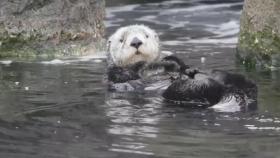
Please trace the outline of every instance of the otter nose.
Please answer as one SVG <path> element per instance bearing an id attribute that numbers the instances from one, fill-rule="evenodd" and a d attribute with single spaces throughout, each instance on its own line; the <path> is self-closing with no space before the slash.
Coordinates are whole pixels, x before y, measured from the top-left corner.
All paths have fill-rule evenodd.
<path id="1" fill-rule="evenodd" d="M 130 44 L 131 46 L 136 48 L 137 49 L 144 43 L 136 37 L 134 38 L 133 38 L 132 42 Z"/>

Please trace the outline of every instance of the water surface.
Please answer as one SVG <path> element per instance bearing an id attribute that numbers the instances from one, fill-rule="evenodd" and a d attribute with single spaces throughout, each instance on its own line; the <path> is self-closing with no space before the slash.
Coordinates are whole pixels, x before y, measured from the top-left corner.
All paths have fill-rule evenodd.
<path id="1" fill-rule="evenodd" d="M 162 49 L 176 53 L 192 66 L 202 68 L 215 68 L 242 73 L 255 80 L 259 88 L 258 109 L 254 111 L 230 113 L 226 113 L 208 109 L 192 109 L 164 104 L 158 94 L 144 93 L 109 93 L 103 80 L 106 64 L 104 59 L 74 59 L 61 61 L 57 60 L 49 62 L 18 62 L 2 61 L 0 65 L 0 157 L 11 158 L 107 158 L 148 158 L 183 158 L 188 157 L 203 158 L 207 157 L 212 158 L 224 157 L 231 158 L 241 157 L 246 158 L 277 158 L 280 154 L 280 91 L 279 72 L 271 72 L 263 70 L 248 70 L 235 63 L 235 49 L 239 27 L 239 18 L 243 2 L 238 0 L 189 0 L 182 1 L 178 0 L 170 1 L 157 0 L 141 1 L 116 0 L 108 2 L 106 23 L 108 36 L 120 26 L 138 23 L 144 23 L 159 32 L 162 43 Z M 201 63 L 201 57 L 206 59 L 206 63 Z"/>

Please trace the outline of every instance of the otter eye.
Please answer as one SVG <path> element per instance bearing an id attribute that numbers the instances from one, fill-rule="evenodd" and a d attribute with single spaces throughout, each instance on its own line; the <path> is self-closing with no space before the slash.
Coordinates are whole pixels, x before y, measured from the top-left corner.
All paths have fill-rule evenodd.
<path id="1" fill-rule="evenodd" d="M 118 40 L 122 43 L 123 43 L 123 39 Z"/>
<path id="2" fill-rule="evenodd" d="M 146 35 L 146 38 L 149 38 L 149 35 Z"/>

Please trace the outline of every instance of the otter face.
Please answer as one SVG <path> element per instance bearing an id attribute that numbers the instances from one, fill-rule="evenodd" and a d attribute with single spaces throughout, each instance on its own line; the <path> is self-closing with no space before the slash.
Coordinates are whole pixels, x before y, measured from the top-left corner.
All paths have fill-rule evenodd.
<path id="1" fill-rule="evenodd" d="M 140 61 L 151 62 L 152 62 L 158 59 L 160 55 L 160 51 L 159 38 L 156 32 L 148 27 L 143 25 L 130 25 L 132 26 L 123 27 L 117 30 L 109 39 L 108 44 L 109 48 L 109 52 L 113 61 L 114 64 L 118 66 L 125 66 L 131 64 L 133 64 Z"/>

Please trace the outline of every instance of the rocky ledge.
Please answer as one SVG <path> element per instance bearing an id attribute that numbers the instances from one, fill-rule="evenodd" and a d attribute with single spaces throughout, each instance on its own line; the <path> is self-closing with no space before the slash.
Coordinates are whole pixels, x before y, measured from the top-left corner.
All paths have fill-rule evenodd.
<path id="1" fill-rule="evenodd" d="M 103 37 L 105 28 L 103 22 L 105 14 L 105 4 L 104 0 L 0 0 L 0 58 L 12 58 L 16 57 L 23 58 L 51 58 L 55 57 L 92 54 L 104 50 L 104 41 Z"/>

